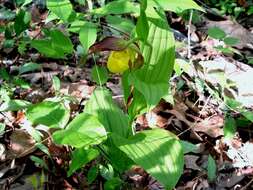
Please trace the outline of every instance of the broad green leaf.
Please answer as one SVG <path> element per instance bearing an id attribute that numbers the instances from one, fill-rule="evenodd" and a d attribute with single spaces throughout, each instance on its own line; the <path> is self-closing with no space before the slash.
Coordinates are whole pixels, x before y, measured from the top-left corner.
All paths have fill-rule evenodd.
<path id="1" fill-rule="evenodd" d="M 51 30 L 49 34 L 49 39 L 38 40 L 34 40 L 31 42 L 31 46 L 36 49 L 41 53 L 48 57 L 55 58 L 64 58 L 65 56 L 65 54 L 71 54 L 73 50 L 73 45 L 70 39 L 61 32 L 58 30 Z"/>
<path id="2" fill-rule="evenodd" d="M 93 81 L 95 81 L 98 85 L 102 85 L 106 83 L 108 79 L 109 78 L 107 69 L 104 67 L 100 67 L 96 65 L 92 68 L 91 73 L 91 74 Z"/>
<path id="3" fill-rule="evenodd" d="M 105 165 L 107 166 L 101 165 L 99 165 L 99 170 L 100 174 L 104 179 L 109 180 L 113 178 L 114 174 L 114 169 L 112 165 L 110 164 Z"/>
<path id="4" fill-rule="evenodd" d="M 84 113 L 86 113 L 97 116 L 99 120 L 103 125 L 105 128 L 107 132 L 112 132 L 117 134 L 120 136 L 124 137 L 128 137 L 130 133 L 130 128 L 128 127 L 129 121 L 129 120 L 128 116 L 124 114 L 122 110 L 116 105 L 112 98 L 112 94 L 105 88 L 99 87 L 93 93 L 90 99 L 86 104 L 84 109 Z"/>
<path id="5" fill-rule="evenodd" d="M 226 37 L 226 33 L 221 29 L 218 27 L 211 27 L 213 28 L 209 28 L 208 31 L 208 35 L 213 38 L 221 40 Z"/>
<path id="6" fill-rule="evenodd" d="M 157 3 L 158 4 L 165 10 L 168 11 L 172 11 L 178 13 L 180 13 L 188 9 L 195 9 L 201 11 L 205 11 L 201 7 L 192 0 L 148 0 L 148 6 L 151 6 L 158 7 Z"/>
<path id="7" fill-rule="evenodd" d="M 232 46 L 238 44 L 239 40 L 238 38 L 231 37 L 228 37 L 224 38 L 224 41 L 226 45 L 228 45 Z"/>
<path id="8" fill-rule="evenodd" d="M 44 160 L 36 156 L 32 156 L 34 155 L 30 156 L 30 159 L 36 163 L 34 164 L 37 164 L 44 168 L 48 170 L 48 167 Z"/>
<path id="9" fill-rule="evenodd" d="M 61 85 L 60 80 L 57 76 L 53 76 L 52 80 L 53 84 L 53 87 L 55 91 L 60 91 L 60 89 Z"/>
<path id="10" fill-rule="evenodd" d="M 210 181 L 214 181 L 216 177 L 216 165 L 215 161 L 210 154 L 208 157 L 208 164 L 207 168 L 208 180 Z"/>
<path id="11" fill-rule="evenodd" d="M 112 16 L 113 15 L 110 15 L 106 16 L 106 22 L 110 25 L 108 26 L 112 26 L 113 27 L 109 27 L 111 31 L 116 32 L 118 30 L 122 31 L 123 32 L 127 32 L 125 33 L 131 34 L 131 33 L 133 30 L 135 26 L 132 20 L 126 18 L 122 18 L 122 17 L 116 15 Z"/>
<path id="12" fill-rule="evenodd" d="M 139 13 L 139 9 L 138 5 L 128 0 L 116 0 L 111 2 L 110 2 L 104 6 L 99 8 L 95 9 L 92 10 L 91 13 L 96 14 L 100 16 L 102 16 L 112 14 L 118 14 L 135 13 Z"/>
<path id="13" fill-rule="evenodd" d="M 67 21 L 71 14 L 73 10 L 72 4 L 71 4 L 69 0 L 47 0 L 47 8 L 60 18 L 61 20 L 66 21 Z"/>
<path id="14" fill-rule="evenodd" d="M 81 27 L 82 27 L 88 22 L 86 22 L 82 20 L 75 20 L 75 21 L 71 23 L 70 28 L 69 26 L 68 31 L 75 33 L 79 33 Z"/>
<path id="15" fill-rule="evenodd" d="M 26 113 L 29 120 L 34 124 L 41 124 L 45 125 L 49 127 L 59 128 L 63 128 L 67 123 L 69 119 L 70 113 L 69 109 L 66 108 L 63 104 L 58 102 L 45 101 L 40 103 L 32 105 L 27 109 Z"/>
<path id="16" fill-rule="evenodd" d="M 95 180 L 98 175 L 98 167 L 96 166 L 94 166 L 90 168 L 88 172 L 87 177 L 88 184 L 90 184 Z"/>
<path id="17" fill-rule="evenodd" d="M 98 120 L 96 116 L 90 115 L 85 113 L 81 113 L 72 121 L 70 123 L 64 130 L 57 131 L 53 134 L 53 138 L 56 143 L 61 144 L 69 145 L 78 148 L 85 147 L 83 146 L 87 147 L 91 145 L 95 145 L 99 144 L 107 138 L 107 134 L 103 126 Z"/>
<path id="18" fill-rule="evenodd" d="M 50 35 L 52 42 L 52 47 L 57 51 L 63 51 L 63 53 L 71 54 L 73 50 L 73 45 L 70 39 L 68 38 L 70 37 L 65 36 L 61 31 L 57 30 L 52 30 L 50 31 Z"/>
<path id="19" fill-rule="evenodd" d="M 105 182 L 104 186 L 104 190 L 114 190 L 119 189 L 121 185 L 123 182 L 119 177 L 115 177 Z"/>
<path id="20" fill-rule="evenodd" d="M 28 62 L 30 63 L 25 63 L 25 64 L 20 66 L 19 69 L 19 74 L 21 74 L 32 71 L 39 70 L 41 69 L 41 65 L 36 63 Z"/>
<path id="21" fill-rule="evenodd" d="M 190 153 L 191 152 L 195 152 L 197 150 L 197 146 L 189 142 L 185 141 L 183 141 L 181 140 L 180 142 L 182 146 L 184 154 Z"/>
<path id="22" fill-rule="evenodd" d="M 233 138 L 236 132 L 236 123 L 235 119 L 230 116 L 226 116 L 224 126 L 224 134 L 225 138 L 231 139 L 232 138 Z"/>
<path id="23" fill-rule="evenodd" d="M 21 9 L 17 15 L 15 20 L 14 27 L 17 37 L 18 35 L 29 27 L 29 25 L 31 18 L 31 14 L 28 12 Z"/>
<path id="24" fill-rule="evenodd" d="M 253 122 L 253 112 L 252 111 L 242 110 L 241 113 L 245 118 L 252 122 Z"/>
<path id="25" fill-rule="evenodd" d="M 144 10 L 141 10 L 140 15 L 137 21 L 136 28 L 136 32 L 139 38 L 145 41 L 146 41 L 147 37 L 148 37 L 149 29 L 148 21 Z"/>
<path id="26" fill-rule="evenodd" d="M 89 23 L 85 23 L 80 29 L 79 35 L 79 39 L 85 51 L 85 54 L 89 53 L 88 52 L 89 47 L 96 41 L 97 35 L 97 28 L 95 24 Z"/>
<path id="27" fill-rule="evenodd" d="M 13 99 L 8 101 L 7 101 L 0 105 L 0 111 L 18 111 L 24 109 L 25 109 L 31 105 L 31 103 L 24 100 L 17 100 Z"/>
<path id="28" fill-rule="evenodd" d="M 84 166 L 88 163 L 96 158 L 99 154 L 98 150 L 91 148 L 87 149 L 83 148 L 78 148 L 80 149 L 75 149 L 72 154 L 72 158 L 71 163 L 69 167 L 68 174 L 68 176 L 70 176 L 78 169 L 79 169 Z"/>
<path id="29" fill-rule="evenodd" d="M 168 189 L 172 189 L 176 184 L 183 171 L 184 161 L 183 154 L 183 150 L 181 145 L 179 141 L 175 135 L 165 130 L 157 128 L 152 130 L 143 131 L 134 136 L 133 136 L 128 139 L 122 139 L 119 148 L 129 156 L 134 162 L 142 167 L 151 175 L 155 178 L 161 183 Z"/>
<path id="30" fill-rule="evenodd" d="M 58 51 L 52 47 L 52 44 L 50 40 L 34 40 L 31 42 L 31 46 L 39 51 L 39 52 L 48 57 L 57 58 L 62 58 L 64 57 L 64 53 L 60 51 L 56 52 Z"/>
<path id="31" fill-rule="evenodd" d="M 149 106 L 155 106 L 160 100 L 164 95 L 168 94 L 169 85 L 168 81 L 170 77 L 173 70 L 174 64 L 175 51 L 174 42 L 174 37 L 172 33 L 167 25 L 167 29 L 159 28 L 154 24 L 150 22 L 149 28 L 150 29 L 147 41 L 152 47 L 146 44 L 141 44 L 140 48 L 144 57 L 144 65 L 142 68 L 132 72 L 129 75 L 129 83 L 134 85 L 135 88 L 144 95 L 146 101 Z"/>

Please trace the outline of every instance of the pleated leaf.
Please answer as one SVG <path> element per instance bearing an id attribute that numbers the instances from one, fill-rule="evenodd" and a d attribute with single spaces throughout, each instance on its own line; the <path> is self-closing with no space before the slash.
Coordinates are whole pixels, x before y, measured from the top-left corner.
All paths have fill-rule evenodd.
<path id="1" fill-rule="evenodd" d="M 117 134 L 120 136 L 124 137 L 128 137 L 130 131 L 128 126 L 129 122 L 129 120 L 128 116 L 124 114 L 122 110 L 116 105 L 112 98 L 112 94 L 105 88 L 99 87 L 93 93 L 90 99 L 85 106 L 84 113 L 86 113 L 97 116 L 99 120 L 103 125 L 105 128 L 107 132 L 112 132 Z"/>
<path id="2" fill-rule="evenodd" d="M 126 153 L 134 162 L 142 167 L 150 174 L 166 187 L 166 189 L 172 189 L 176 184 L 183 171 L 184 160 L 183 155 L 183 150 L 181 145 L 179 141 L 174 134 L 171 133 L 162 129 L 155 129 L 141 132 L 134 136 L 127 139 L 121 139 L 122 144 L 119 147 L 122 151 Z"/>
<path id="3" fill-rule="evenodd" d="M 173 70 L 175 53 L 174 43 L 175 45 L 173 34 L 167 26 L 167 29 L 157 27 L 154 23 L 149 22 L 149 28 L 150 28 L 148 37 L 147 41 L 150 45 L 145 44 L 141 44 L 141 50 L 144 57 L 145 64 L 142 68 L 133 72 L 129 76 L 129 83 L 133 84 L 136 88 L 139 91 L 143 94 L 148 105 L 155 106 L 160 100 L 164 95 L 168 94 L 169 84 L 168 82 Z"/>

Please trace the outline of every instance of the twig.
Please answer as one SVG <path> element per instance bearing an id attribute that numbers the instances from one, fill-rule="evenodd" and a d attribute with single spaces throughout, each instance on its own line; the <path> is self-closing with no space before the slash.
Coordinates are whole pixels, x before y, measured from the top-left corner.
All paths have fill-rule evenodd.
<path id="1" fill-rule="evenodd" d="M 194 11 L 190 10 L 190 14 L 188 26 L 188 34 L 187 38 L 188 44 L 188 57 L 187 55 L 188 59 L 191 59 L 191 26 L 192 20 L 193 12 Z"/>

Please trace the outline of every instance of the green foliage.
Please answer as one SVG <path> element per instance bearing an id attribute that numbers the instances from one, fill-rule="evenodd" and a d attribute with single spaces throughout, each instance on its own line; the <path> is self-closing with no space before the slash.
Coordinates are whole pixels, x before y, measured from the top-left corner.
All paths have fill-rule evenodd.
<path id="1" fill-rule="evenodd" d="M 65 130 L 56 131 L 53 135 L 53 138 L 56 143 L 70 145 L 77 148 L 86 147 L 93 145 L 99 144 L 105 140 L 106 140 L 107 136 L 107 134 L 104 128 L 104 127 L 99 121 L 97 117 L 84 113 L 82 113 L 75 117 L 75 119 L 67 126 Z"/>
<path id="2" fill-rule="evenodd" d="M 217 27 L 211 27 L 213 28 L 209 28 L 208 31 L 208 35 L 213 38 L 221 40 L 225 38 L 226 37 L 226 33 L 224 31 Z"/>
<path id="3" fill-rule="evenodd" d="M 97 28 L 95 24 L 89 23 L 88 22 L 84 24 L 80 29 L 79 35 L 79 39 L 84 49 L 86 55 L 88 52 L 88 50 L 92 44 L 96 41 L 97 35 Z"/>
<path id="4" fill-rule="evenodd" d="M 15 99 L 7 101 L 0 105 L 0 111 L 16 111 L 27 108 L 28 107 L 32 104 L 31 103 L 24 100 L 16 100 Z"/>
<path id="5" fill-rule="evenodd" d="M 69 167 L 68 174 L 68 176 L 71 176 L 73 173 L 75 171 L 88 163 L 92 160 L 96 158 L 99 154 L 99 151 L 95 149 L 91 148 L 87 149 L 83 148 L 78 148 L 80 149 L 75 149 L 72 153 L 72 161 Z M 90 180 L 91 182 L 91 178 L 90 176 Z M 94 179 L 93 177 L 92 179 Z"/>
<path id="6" fill-rule="evenodd" d="M 212 182 L 213 181 L 215 180 L 216 176 L 216 165 L 215 161 L 211 155 L 208 156 L 207 170 L 208 180 Z"/>
<path id="7" fill-rule="evenodd" d="M 107 69 L 104 67 L 100 67 L 96 65 L 94 66 L 93 67 L 91 73 L 92 78 L 98 85 L 102 85 L 106 83 L 108 79 L 109 78 Z"/>
<path id="8" fill-rule="evenodd" d="M 63 128 L 67 123 L 69 119 L 70 113 L 70 111 L 62 104 L 64 103 L 48 101 L 43 101 L 43 102 L 29 106 L 26 112 L 28 119 L 34 124 L 41 124 L 45 125 L 49 127 L 56 128 Z"/>
<path id="9" fill-rule="evenodd" d="M 236 122 L 234 118 L 230 116 L 226 116 L 225 120 L 224 129 L 224 137 L 230 139 L 234 137 L 236 130 Z"/>
<path id="10" fill-rule="evenodd" d="M 31 46 L 36 49 L 41 53 L 49 57 L 54 58 L 65 58 L 66 53 L 67 54 L 71 54 L 73 50 L 73 45 L 70 39 L 66 36 L 60 31 L 56 29 L 54 29 L 49 32 L 49 39 L 38 40 L 34 40 L 31 42 Z"/>
<path id="11" fill-rule="evenodd" d="M 67 22 L 73 10 L 72 4 L 71 4 L 69 0 L 47 0 L 47 8 L 53 13 L 60 19 L 65 22 Z"/>
<path id="12" fill-rule="evenodd" d="M 183 171 L 184 162 L 183 155 L 183 150 L 180 143 L 177 139 L 174 134 L 170 133 L 167 131 L 160 129 L 153 129 L 153 130 L 141 132 L 134 136 L 127 139 L 121 139 L 121 142 L 119 148 L 124 152 L 137 164 L 141 166 L 149 173 L 165 186 L 168 189 L 172 189 L 176 184 Z"/>
<path id="13" fill-rule="evenodd" d="M 107 82 L 108 76 L 107 70 L 103 67 L 94 66 L 91 73 L 93 80 L 101 87 L 96 88 L 85 105 L 83 112 L 78 115 L 69 123 L 70 113 L 67 103 L 60 97 L 60 78 L 53 77 L 53 87 L 59 100 L 48 99 L 36 104 L 14 99 L 5 100 L 1 106 L 0 111 L 17 111 L 24 108 L 28 120 L 34 125 L 41 124 L 51 128 L 61 128 L 52 134 L 55 143 L 72 146 L 74 150 L 68 172 L 68 177 L 88 163 L 93 160 L 102 157 L 104 162 L 91 168 L 88 173 L 88 182 L 92 183 L 99 173 L 105 180 L 104 189 L 119 189 L 123 182 L 120 178 L 120 174 L 134 165 L 139 165 L 168 189 L 174 188 L 183 170 L 184 161 L 183 156 L 184 152 L 194 151 L 193 145 L 181 143 L 175 135 L 163 129 L 153 129 L 136 133 L 132 127 L 134 119 L 138 114 L 143 113 L 157 105 L 161 99 L 167 97 L 169 92 L 169 85 L 168 81 L 173 71 L 175 52 L 174 36 L 168 24 L 164 10 L 179 12 L 189 9 L 203 10 L 193 1 L 189 0 L 182 1 L 178 0 L 171 1 L 159 0 L 143 0 L 139 1 L 117 0 L 111 1 L 104 5 L 93 8 L 90 4 L 88 13 L 77 13 L 69 0 L 47 0 L 47 7 L 50 11 L 47 22 L 57 19 L 61 25 L 61 31 L 55 27 L 49 30 L 43 30 L 44 37 L 19 41 L 19 53 L 25 53 L 28 44 L 47 57 L 57 59 L 66 59 L 67 55 L 72 55 L 74 48 L 71 40 L 75 39 L 64 31 L 71 32 L 71 35 L 79 34 L 79 43 L 77 47 L 80 55 L 87 56 L 97 39 L 101 39 L 107 34 L 100 25 L 100 18 L 105 16 L 105 21 L 120 30 L 110 29 L 114 36 L 119 35 L 120 43 L 115 43 L 105 48 L 116 51 L 129 47 L 133 49 L 139 56 L 132 56 L 139 65 L 130 69 L 123 74 L 122 79 L 125 102 L 132 96 L 132 103 L 127 108 L 127 114 L 114 102 L 110 91 L 101 86 Z M 25 4 L 32 2 L 28 0 L 20 4 L 24 3 L 11 26 L 3 29 L 6 37 L 5 47 L 12 47 L 16 42 L 12 36 L 22 36 L 30 24 L 30 15 L 23 9 Z M 33 63 L 26 63 L 19 68 L 19 74 L 33 71 L 41 68 L 39 64 Z M 36 163 L 47 169 L 46 162 L 36 157 L 31 157 Z M 6 81 L 12 78 L 2 69 L 1 74 Z M 136 25 L 128 18 L 136 17 L 137 21 Z M 226 38 L 227 44 L 233 44 L 233 39 Z M 49 154 L 45 147 L 40 146 L 42 151 Z M 129 33 L 123 37 L 119 30 Z M 77 1 L 82 5 L 85 1 Z M 40 138 L 33 135 L 39 142 Z M 121 16 L 127 13 L 131 16 Z"/>

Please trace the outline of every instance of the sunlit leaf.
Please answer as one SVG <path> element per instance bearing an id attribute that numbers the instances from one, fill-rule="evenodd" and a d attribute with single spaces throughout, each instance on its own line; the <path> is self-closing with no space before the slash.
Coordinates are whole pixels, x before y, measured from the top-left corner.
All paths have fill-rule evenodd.
<path id="1" fill-rule="evenodd" d="M 175 135 L 169 132 L 159 128 L 151 130 L 143 131 L 134 136 L 127 139 L 121 139 L 121 145 L 118 147 L 129 156 L 134 162 L 142 167 L 150 174 L 160 182 L 168 189 L 172 189 L 176 184 L 183 171 L 184 160 L 183 155 L 183 150 L 181 145 L 179 141 Z"/>
<path id="2" fill-rule="evenodd" d="M 16 111 L 24 109 L 30 106 L 31 104 L 31 103 L 24 100 L 16 100 L 15 99 L 7 101 L 0 105 L 0 111 Z"/>
<path id="3" fill-rule="evenodd" d="M 235 119 L 230 116 L 226 116 L 224 126 L 224 134 L 225 138 L 229 138 L 229 139 L 234 137 L 234 136 L 236 132 L 236 124 Z"/>
<path id="4" fill-rule="evenodd" d="M 78 148 L 80 149 L 75 149 L 72 154 L 72 158 L 71 163 L 69 167 L 68 174 L 68 176 L 70 176 L 78 169 L 84 166 L 88 163 L 96 158 L 99 154 L 99 152 L 95 149 L 91 148 L 87 149 L 83 148 Z"/>
<path id="5" fill-rule="evenodd" d="M 97 29 L 95 24 L 89 23 L 85 23 L 80 29 L 79 35 L 79 39 L 85 51 L 85 54 L 89 53 L 88 52 L 88 50 L 92 44 L 96 41 L 97 35 Z"/>
<path id="6" fill-rule="evenodd" d="M 45 101 L 40 103 L 32 105 L 27 109 L 26 113 L 29 120 L 34 124 L 42 124 L 47 126 L 50 127 L 58 128 L 59 127 L 61 128 L 65 126 L 69 119 L 70 113 L 69 109 L 66 108 L 63 104 L 58 102 Z"/>
<path id="7" fill-rule="evenodd" d="M 110 2 L 105 5 L 105 6 L 95 9 L 92 10 L 91 13 L 100 15 L 101 16 L 112 14 L 117 14 L 134 13 L 138 13 L 139 11 L 139 6 L 134 3 L 128 0 L 116 0 L 111 2 Z"/>
<path id="8" fill-rule="evenodd" d="M 69 0 L 47 0 L 47 8 L 60 18 L 61 20 L 66 21 L 67 21 L 71 14 L 73 9 L 72 5 Z"/>
<path id="9" fill-rule="evenodd" d="M 163 29 L 159 27 L 152 23 L 150 23 L 149 29 L 150 27 L 149 35 L 147 41 L 152 47 L 152 48 L 148 45 L 143 43 L 140 48 L 143 54 L 144 58 L 144 65 L 142 68 L 132 72 L 129 75 L 129 83 L 134 85 L 138 91 L 143 94 L 148 105 L 153 106 L 157 105 L 161 98 L 167 94 L 168 94 L 169 86 L 168 80 L 170 77 L 173 70 L 174 64 L 174 59 L 175 55 L 174 54 L 175 50 L 174 45 L 174 38 L 173 33 L 169 29 L 167 25 L 167 29 Z"/>
<path id="10" fill-rule="evenodd" d="M 63 130 L 57 131 L 53 134 L 53 138 L 56 143 L 61 144 L 69 145 L 77 148 L 86 147 L 93 145 L 99 144 L 105 140 L 106 140 L 107 136 L 107 134 L 105 130 L 103 125 L 99 122 L 96 116 L 90 115 L 85 113 L 81 113 L 72 120 L 68 126 Z"/>

